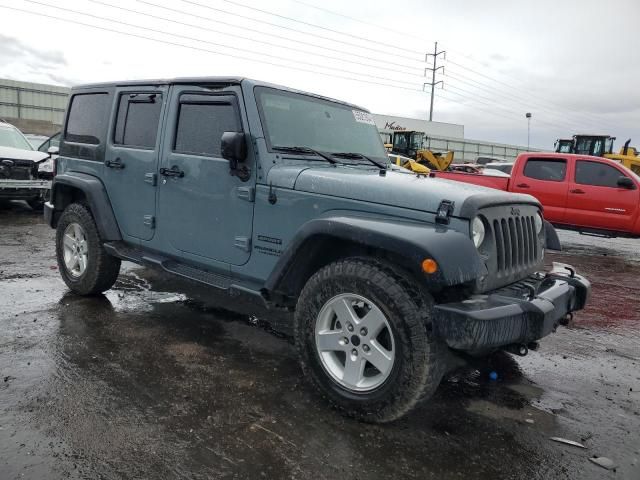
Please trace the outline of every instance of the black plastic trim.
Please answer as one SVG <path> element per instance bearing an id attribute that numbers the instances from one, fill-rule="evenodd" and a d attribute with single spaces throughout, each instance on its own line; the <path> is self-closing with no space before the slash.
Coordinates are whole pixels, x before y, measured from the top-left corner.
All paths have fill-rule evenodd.
<path id="1" fill-rule="evenodd" d="M 265 284 L 267 291 L 280 291 L 281 286 L 286 283 L 286 277 L 309 261 L 309 252 L 305 247 L 309 241 L 322 237 L 351 242 L 366 247 L 370 247 L 391 252 L 404 258 L 408 264 L 421 273 L 420 264 L 426 258 L 433 258 L 438 264 L 439 268 L 436 273 L 429 275 L 423 274 L 428 286 L 442 287 L 462 284 L 473 281 L 487 272 L 470 238 L 462 233 L 440 226 L 415 222 L 405 222 L 397 220 L 369 218 L 365 217 L 336 216 L 311 220 L 300 228 L 275 266 Z"/>
<path id="2" fill-rule="evenodd" d="M 590 294 L 591 287 L 589 281 L 578 275 L 571 275 L 569 269 L 566 274 L 554 271 L 540 277 L 534 286 L 536 293 L 535 298 L 527 298 L 505 295 L 505 289 L 501 289 L 489 295 L 472 298 L 462 302 L 436 305 L 434 309 L 434 330 L 437 336 L 443 339 L 449 347 L 471 353 L 481 352 L 514 344 L 525 344 L 539 339 L 553 332 L 563 317 L 572 312 L 584 308 Z"/>
<path id="3" fill-rule="evenodd" d="M 65 198 L 60 186 L 65 186 L 74 188 L 83 192 L 86 198 L 97 226 L 98 230 L 103 241 L 115 241 L 122 240 L 121 234 L 109 199 L 105 188 L 102 182 L 97 177 L 84 173 L 71 171 L 55 176 L 52 185 L 51 200 L 54 210 L 51 216 L 52 220 L 51 226 L 55 228 L 57 221 L 57 217 L 71 201 Z"/>

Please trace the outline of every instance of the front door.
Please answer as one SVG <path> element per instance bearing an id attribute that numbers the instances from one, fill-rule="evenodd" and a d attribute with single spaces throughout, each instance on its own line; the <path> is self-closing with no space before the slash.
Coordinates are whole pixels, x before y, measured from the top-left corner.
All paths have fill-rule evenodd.
<path id="1" fill-rule="evenodd" d="M 175 255 L 184 253 L 189 254 L 196 260 L 214 265 L 218 262 L 234 265 L 244 264 L 250 257 L 255 176 L 245 181 L 231 174 L 229 161 L 221 157 L 221 138 L 224 131 L 239 132 L 248 131 L 237 102 L 241 92 L 239 87 L 229 87 L 222 91 L 212 91 L 203 87 L 180 85 L 172 87 L 169 112 L 160 168 L 159 225 L 166 238 L 163 242 L 165 250 Z"/>
<path id="2" fill-rule="evenodd" d="M 626 232 L 631 232 L 640 198 L 640 191 L 637 186 L 633 189 L 623 188 L 617 185 L 618 179 L 623 176 L 630 177 L 624 168 L 596 161 L 582 160 L 576 160 L 574 176 L 569 188 L 569 192 L 567 214 L 572 224 L 583 226 Z"/>
<path id="3" fill-rule="evenodd" d="M 124 239 L 135 242 L 152 238 L 155 230 L 156 184 L 156 175 L 160 146 L 160 130 L 164 102 L 167 92 L 166 88 L 137 86 L 118 89 L 116 93 L 116 106 L 105 153 L 104 182 L 119 226 Z"/>

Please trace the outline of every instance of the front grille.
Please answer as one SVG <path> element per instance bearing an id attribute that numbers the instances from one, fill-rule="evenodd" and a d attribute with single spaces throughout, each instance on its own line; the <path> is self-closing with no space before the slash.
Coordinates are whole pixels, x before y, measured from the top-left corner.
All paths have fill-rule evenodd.
<path id="1" fill-rule="evenodd" d="M 507 218 L 497 218 L 492 220 L 492 232 L 495 240 L 496 252 L 496 261 L 497 265 L 496 274 L 500 276 L 510 275 L 519 271 L 526 270 L 538 262 L 538 256 L 537 239 L 535 231 L 535 222 L 533 214 L 524 216 L 511 216 Z"/>

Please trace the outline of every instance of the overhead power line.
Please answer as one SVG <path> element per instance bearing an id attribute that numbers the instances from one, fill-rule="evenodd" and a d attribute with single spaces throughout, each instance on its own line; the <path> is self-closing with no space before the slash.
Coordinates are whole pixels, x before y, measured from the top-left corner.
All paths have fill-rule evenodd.
<path id="1" fill-rule="evenodd" d="M 123 31 L 112 28 L 95 25 L 70 18 L 66 18 L 55 15 L 42 13 L 6 5 L 0 5 L 0 8 L 32 15 L 56 20 L 75 25 L 79 25 L 103 31 L 163 44 L 185 48 L 192 50 L 235 59 L 246 60 L 271 66 L 320 75 L 334 78 L 338 78 L 367 84 L 376 85 L 409 91 L 422 92 L 417 88 L 411 88 L 387 83 L 368 80 L 360 78 L 343 75 L 328 73 L 327 72 L 292 66 L 254 58 L 234 54 L 226 53 L 176 42 Z M 113 21 L 117 24 L 122 22 Z"/>
<path id="2" fill-rule="evenodd" d="M 363 41 L 380 45 L 391 48 L 417 54 L 422 56 L 423 52 L 402 47 L 389 47 L 389 45 L 383 42 L 372 40 L 368 38 L 356 35 L 346 32 L 342 32 L 331 28 L 297 19 L 258 8 L 233 0 L 222 0 L 223 2 L 262 13 L 271 16 L 283 19 L 334 33 Z M 197 3 L 190 0 L 181 0 L 187 3 Z"/>
<path id="3" fill-rule="evenodd" d="M 262 39 L 257 39 L 233 33 L 234 37 L 262 45 L 267 45 L 288 50 L 329 59 L 333 61 L 337 61 L 379 69 L 380 65 L 371 64 L 357 61 L 352 59 L 339 58 L 334 55 L 328 55 L 308 50 L 272 42 Z M 210 28 L 195 24 L 164 17 L 141 11 L 127 8 L 98 0 L 86 0 L 86 1 L 111 8 L 137 14 L 142 16 L 164 21 L 217 34 L 228 35 L 228 33 L 223 31 Z M 406 72 L 406 75 L 410 75 L 422 78 L 422 75 Z M 242 28 L 231 24 L 227 24 L 238 28 Z M 157 8 L 163 8 L 162 6 L 156 5 Z M 192 16 L 199 18 L 196 14 Z M 290 38 L 286 40 L 292 41 Z M 217 22 L 224 24 L 224 22 Z"/>
<path id="4" fill-rule="evenodd" d="M 387 59 L 383 59 L 352 52 L 346 50 L 310 42 L 297 38 L 293 38 L 262 30 L 252 28 L 251 32 L 283 40 L 297 44 L 305 45 L 335 53 L 378 62 L 384 61 L 384 64 L 391 65 L 405 69 L 412 69 L 412 71 L 402 70 L 403 72 L 414 76 L 417 67 L 412 67 L 405 64 L 394 62 Z M 161 9 L 170 12 L 179 14 L 206 21 L 210 23 L 215 23 L 242 30 L 247 31 L 246 25 L 240 25 L 224 21 L 220 16 L 215 18 L 199 14 L 195 14 L 182 9 L 177 9 L 144 0 L 134 0 L 140 3 L 149 6 L 155 9 Z M 239 16 L 247 20 L 247 18 L 259 23 L 264 23 L 264 22 L 220 9 L 216 9 L 229 15 L 234 16 Z M 273 24 L 283 29 L 299 33 L 295 30 Z M 109 4 L 95 1 L 95 3 Z M 273 25 L 268 23 L 266 25 Z"/>
<path id="5" fill-rule="evenodd" d="M 453 75 L 447 71 L 442 74 L 455 83 L 461 83 L 470 87 L 479 89 L 490 94 L 493 99 L 497 101 L 505 99 L 506 102 L 517 105 L 522 108 L 539 112 L 545 113 L 551 118 L 558 121 L 559 124 L 572 125 L 576 123 L 592 124 L 596 123 L 586 118 L 574 119 L 568 112 L 554 111 L 546 108 L 526 99 L 518 97 L 507 92 L 499 92 L 494 88 L 488 85 L 476 81 L 457 72 Z"/>
<path id="6" fill-rule="evenodd" d="M 34 0 L 21 0 L 24 2 L 39 5 L 77 15 L 80 15 L 100 20 L 112 22 L 121 25 L 159 34 L 197 42 L 219 47 L 226 48 L 255 55 L 272 58 L 277 60 L 292 61 L 305 65 L 356 75 L 361 75 L 360 72 L 353 71 L 335 67 L 331 67 L 309 61 L 288 59 L 281 56 L 262 52 L 227 44 L 205 40 L 195 37 L 168 32 L 127 22 L 107 18 L 100 16 L 61 7 Z M 368 77 L 380 80 L 395 82 L 408 85 L 415 85 L 415 82 L 410 82 L 402 80 L 370 74 L 366 74 Z"/>
<path id="7" fill-rule="evenodd" d="M 185 3 L 201 7 L 213 11 L 215 11 L 271 26 L 277 28 L 292 31 L 304 35 L 322 39 L 340 44 L 347 45 L 358 48 L 387 55 L 392 55 L 396 58 L 403 58 L 418 63 L 423 63 L 423 60 L 393 52 L 372 47 L 360 45 L 355 43 L 337 39 L 311 32 L 282 25 L 253 17 L 232 12 L 205 4 L 189 0 L 178 0 Z"/>

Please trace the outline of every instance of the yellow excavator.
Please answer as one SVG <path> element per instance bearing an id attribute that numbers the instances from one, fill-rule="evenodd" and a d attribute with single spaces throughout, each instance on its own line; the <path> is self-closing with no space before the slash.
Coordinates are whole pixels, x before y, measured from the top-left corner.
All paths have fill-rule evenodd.
<path id="1" fill-rule="evenodd" d="M 555 149 L 556 153 L 572 153 L 603 157 L 617 161 L 635 173 L 640 175 L 640 157 L 636 148 L 629 146 L 631 139 L 627 140 L 618 153 L 613 153 L 613 144 L 616 138 L 608 135 L 588 135 L 581 134 L 573 136 L 572 140 L 564 139 L 556 140 Z"/>
<path id="2" fill-rule="evenodd" d="M 410 160 L 403 161 L 399 157 L 395 163 L 418 173 L 427 173 L 431 170 L 447 170 L 453 161 L 455 152 L 451 151 L 444 153 L 434 152 L 423 147 L 425 135 L 425 132 L 411 131 L 393 131 L 390 156 L 393 160 L 393 155 L 400 155 Z M 419 171 L 419 166 L 426 168 L 426 171 Z"/>

